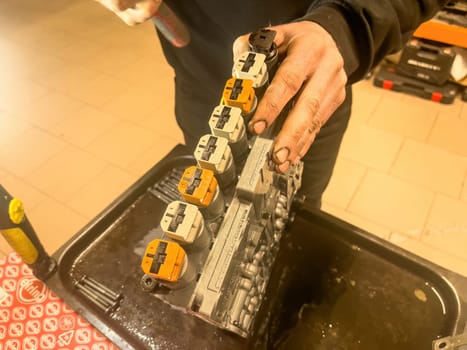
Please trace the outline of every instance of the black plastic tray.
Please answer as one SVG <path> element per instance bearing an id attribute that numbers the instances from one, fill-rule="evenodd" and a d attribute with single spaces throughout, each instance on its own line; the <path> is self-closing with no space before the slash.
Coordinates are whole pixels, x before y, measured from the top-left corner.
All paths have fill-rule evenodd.
<path id="1" fill-rule="evenodd" d="M 169 306 L 153 296 L 142 291 L 138 285 L 141 276 L 140 261 L 151 230 L 156 228 L 166 205 L 148 193 L 147 189 L 175 167 L 184 167 L 194 162 L 183 146 L 177 146 L 171 153 L 131 187 L 88 225 L 54 254 L 58 262 L 58 270 L 47 282 L 48 286 L 72 307 L 118 346 L 124 349 L 239 349 L 247 348 L 314 349 L 430 349 L 434 339 L 459 333 L 465 328 L 467 300 L 467 279 L 430 263 L 320 211 L 303 208 L 298 211 L 286 237 L 274 268 L 265 303 L 257 318 L 253 336 L 247 340 L 219 329 Z M 73 286 L 84 274 L 91 277 L 124 296 L 119 309 L 110 315 L 105 313 L 86 300 Z"/>

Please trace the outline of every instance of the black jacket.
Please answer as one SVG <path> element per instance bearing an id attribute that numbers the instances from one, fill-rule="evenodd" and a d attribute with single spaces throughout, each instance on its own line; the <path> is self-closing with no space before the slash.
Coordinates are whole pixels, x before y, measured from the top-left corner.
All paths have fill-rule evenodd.
<path id="1" fill-rule="evenodd" d="M 166 2 L 188 26 L 192 37 L 190 45 L 181 49 L 173 47 L 161 37 L 163 49 L 169 63 L 174 67 L 176 75 L 176 116 L 183 130 L 196 136 L 208 131 L 206 121 L 213 107 L 218 104 L 225 81 L 231 76 L 232 62 L 232 44 L 236 37 L 269 25 L 275 25 L 303 19 L 317 22 L 332 35 L 344 59 L 346 72 L 350 83 L 358 81 L 386 55 L 401 49 L 404 42 L 419 24 L 433 15 L 447 1 L 439 0 L 321 0 L 316 1 L 304 0 L 234 0 L 230 1 L 214 0 L 167 0 Z"/>

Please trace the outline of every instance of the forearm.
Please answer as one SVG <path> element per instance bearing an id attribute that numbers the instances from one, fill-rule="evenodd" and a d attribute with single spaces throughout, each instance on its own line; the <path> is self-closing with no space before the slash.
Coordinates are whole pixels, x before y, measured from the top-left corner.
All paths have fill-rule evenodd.
<path id="1" fill-rule="evenodd" d="M 333 37 L 344 59 L 344 68 L 351 83 L 359 80 L 388 54 L 400 50 L 404 42 L 419 24 L 431 17 L 439 10 L 446 1 L 442 0 L 419 0 L 415 1 L 401 0 L 380 0 L 376 1 L 354 0 L 347 1 L 339 0 L 321 0 L 310 6 L 308 14 L 301 19 L 316 22 L 326 29 Z"/>

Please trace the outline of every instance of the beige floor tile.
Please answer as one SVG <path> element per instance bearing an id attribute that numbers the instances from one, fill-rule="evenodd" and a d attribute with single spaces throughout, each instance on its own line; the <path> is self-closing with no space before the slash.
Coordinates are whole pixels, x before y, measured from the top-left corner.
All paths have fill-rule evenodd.
<path id="1" fill-rule="evenodd" d="M 2 183 L 2 180 L 9 174 L 6 172 L 7 171 L 0 168 L 0 183 Z"/>
<path id="2" fill-rule="evenodd" d="M 439 192 L 459 198 L 467 169 L 467 157 L 462 157 L 426 144 L 410 140 L 406 140 L 392 168 L 391 173 L 413 183 L 423 185 L 436 192 Z"/>
<path id="3" fill-rule="evenodd" d="M 159 137 L 158 140 L 157 145 L 153 146 L 142 154 L 133 162 L 127 167 L 128 171 L 133 174 L 141 176 L 149 170 L 174 148 L 178 142 L 168 138 L 163 137 Z"/>
<path id="4" fill-rule="evenodd" d="M 169 89 L 173 90 L 174 76 L 174 72 L 162 57 L 154 58 L 149 58 L 145 57 L 140 59 L 133 64 L 126 67 L 118 72 L 114 73 L 118 78 L 133 84 L 143 81 L 155 85 L 156 80 L 158 86 L 165 86 Z"/>
<path id="5" fill-rule="evenodd" d="M 12 175 L 9 175 L 4 177 L 0 175 L 0 183 L 7 191 L 11 196 L 19 199 L 23 202 L 25 209 L 27 215 L 31 209 L 32 210 L 39 204 L 47 198 L 47 195 L 23 180 L 16 177 Z"/>
<path id="6" fill-rule="evenodd" d="M 78 64 L 68 63 L 56 68 L 53 72 L 39 80 L 40 83 L 72 96 L 78 93 L 88 86 L 90 81 L 95 78 L 97 72 L 87 67 L 82 67 Z"/>
<path id="7" fill-rule="evenodd" d="M 131 27 L 126 25 L 118 19 L 111 12 L 105 19 L 100 22 L 108 26 L 113 30 L 99 32 L 100 35 L 96 35 L 92 36 L 92 40 L 108 47 L 119 48 L 123 50 L 132 50 L 138 52 L 156 49 L 157 39 L 153 25 L 149 22 L 142 25 Z M 87 34 L 87 35 L 91 34 L 91 29 Z"/>
<path id="8" fill-rule="evenodd" d="M 8 244 L 2 235 L 0 235 L 0 258 L 2 258 L 13 252 L 13 248 Z"/>
<path id="9" fill-rule="evenodd" d="M 69 146 L 45 162 L 24 179 L 30 183 L 40 189 L 51 197 L 66 204 L 73 195 L 101 172 L 108 163 L 92 155 L 73 146 Z"/>
<path id="10" fill-rule="evenodd" d="M 421 239 L 424 242 L 440 250 L 467 261 L 466 249 L 467 247 L 467 203 L 462 202 L 442 195 L 437 195 L 434 202 L 426 227 L 423 232 Z"/>
<path id="11" fill-rule="evenodd" d="M 2 11 L 2 17 L 0 23 L 0 31 L 2 34 L 2 36 L 9 37 L 15 33 L 18 29 L 18 24 L 16 23 L 16 19 L 10 17 L 4 13 Z"/>
<path id="12" fill-rule="evenodd" d="M 327 202 L 323 201 L 322 210 L 330 214 L 339 218 L 344 221 L 372 234 L 384 239 L 389 239 L 391 231 L 389 227 L 385 227 L 366 219 L 342 209 Z"/>
<path id="13" fill-rule="evenodd" d="M 23 67 L 24 73 L 32 80 L 39 83 L 42 83 L 46 86 L 50 86 L 46 84 L 50 78 L 50 77 L 56 75 L 57 70 L 61 70 L 69 64 L 69 63 L 55 56 L 50 52 L 39 52 L 36 49 L 26 48 L 25 58 L 26 62 Z M 34 57 L 33 61 L 30 57 Z"/>
<path id="14" fill-rule="evenodd" d="M 8 84 L 0 84 L 0 110 L 4 110 L 11 113 L 24 110 L 24 106 L 31 104 L 35 100 L 42 96 L 46 95 L 49 91 L 48 89 L 32 81 L 26 79 L 22 79 Z"/>
<path id="15" fill-rule="evenodd" d="M 118 123 L 96 140 L 89 145 L 86 149 L 90 152 L 110 162 L 123 168 L 128 167 L 131 163 L 135 161 L 148 149 L 157 142 L 160 136 L 153 132 L 125 121 Z"/>
<path id="16" fill-rule="evenodd" d="M 109 165 L 95 178 L 77 193 L 73 197 L 69 202 L 70 207 L 89 219 L 93 218 L 128 188 L 137 180 L 137 176 L 129 173 L 113 165 Z"/>
<path id="17" fill-rule="evenodd" d="M 452 104 L 440 104 L 438 108 L 438 117 L 447 118 L 454 117 L 458 117 L 462 116 L 463 110 L 465 110 L 465 101 L 462 101 L 461 98 L 455 98 Z"/>
<path id="18" fill-rule="evenodd" d="M 358 122 L 354 122 L 349 128 L 343 140 L 341 148 L 340 155 L 361 164 L 377 170 L 388 171 L 393 163 L 401 147 L 403 139 L 401 136 L 381 130 L 367 126 Z"/>
<path id="19" fill-rule="evenodd" d="M 380 89 L 374 87 L 371 81 L 367 80 L 364 80 L 352 86 L 353 92 L 352 115 L 351 114 L 352 121 L 356 120 L 362 122 L 366 122 L 370 119 L 374 112 L 381 99 L 384 92 Z"/>
<path id="20" fill-rule="evenodd" d="M 61 151 L 65 147 L 65 143 L 57 138 L 37 129 L 29 129 L 19 135 L 20 142 L 16 142 L 14 147 L 4 148 L 0 148 L 0 164 L 11 173 L 21 178 L 23 178 L 29 174 L 35 169 L 54 155 Z"/>
<path id="21" fill-rule="evenodd" d="M 70 39 L 70 33 L 64 30 L 55 30 L 42 26 L 37 26 L 32 23 L 21 27 L 11 35 L 8 38 L 19 45 L 26 47 L 32 47 L 40 51 L 57 52 L 71 45 L 72 41 Z"/>
<path id="22" fill-rule="evenodd" d="M 30 124 L 10 114 L 2 113 L 0 110 L 0 147 L 6 147 L 9 145 L 15 145 L 19 140 L 18 136 L 27 130 L 27 129 L 31 128 Z"/>
<path id="23" fill-rule="evenodd" d="M 140 119 L 133 121 L 138 125 L 150 129 L 167 137 L 179 143 L 184 143 L 183 133 L 179 127 L 176 121 L 174 113 L 174 106 L 173 101 L 168 102 L 160 106 L 160 108 L 155 112 L 150 113 L 144 116 Z"/>
<path id="24" fill-rule="evenodd" d="M 84 102 L 97 107 L 102 107 L 112 100 L 120 97 L 129 88 L 127 83 L 111 76 L 98 73 L 92 79 L 88 81 L 79 89 L 70 92 L 70 95 Z"/>
<path id="25" fill-rule="evenodd" d="M 462 105 L 461 110 L 459 114 L 460 118 L 464 120 L 467 120 L 467 103 L 463 102 L 462 101 Z"/>
<path id="26" fill-rule="evenodd" d="M 141 58 L 141 53 L 131 50 L 123 50 L 120 48 L 111 47 L 107 47 L 101 51 L 92 58 L 91 66 L 97 71 L 114 76 L 118 76 L 120 71 L 125 69 L 129 66 L 133 65 Z"/>
<path id="27" fill-rule="evenodd" d="M 348 211 L 379 224 L 400 232 L 407 232 L 423 228 L 433 201 L 434 193 L 419 186 L 414 185 L 382 173 L 370 170 L 366 175 L 348 207 Z"/>
<path id="28" fill-rule="evenodd" d="M 375 110 L 369 123 L 371 126 L 417 140 L 425 140 L 428 136 L 436 119 L 437 113 L 437 109 L 416 97 L 409 96 L 405 96 L 395 105 L 391 99 L 382 99 Z"/>
<path id="29" fill-rule="evenodd" d="M 51 128 L 51 132 L 66 141 L 76 146 L 84 148 L 103 134 L 112 128 L 118 121 L 118 119 L 111 115 L 91 106 L 85 105 L 85 106 L 69 114 L 60 122 Z"/>
<path id="30" fill-rule="evenodd" d="M 426 226 L 429 229 L 442 231 L 444 230 L 463 231 L 466 238 L 467 238 L 467 203 L 441 194 L 437 194 L 430 212 Z M 467 244 L 463 247 L 467 249 Z"/>
<path id="31" fill-rule="evenodd" d="M 49 130 L 60 122 L 66 119 L 72 113 L 83 107 L 83 103 L 75 99 L 69 97 L 63 93 L 52 91 L 50 93 L 36 100 L 29 105 L 25 107 L 23 111 L 21 111 L 20 116 L 32 124 L 42 129 Z"/>
<path id="32" fill-rule="evenodd" d="M 25 77 L 26 77 L 25 67 L 27 66 L 26 58 L 23 51 L 20 46 L 15 45 L 14 43 L 1 37 L 0 38 L 0 75 L 2 78 L 2 83 L 5 84 L 14 82 Z"/>
<path id="33" fill-rule="evenodd" d="M 99 23 L 98 20 L 101 15 L 96 12 L 84 11 L 84 8 L 78 9 L 75 2 L 68 4 L 58 11 L 51 12 L 46 16 L 42 17 L 37 24 L 38 26 L 52 30 L 65 30 L 76 35 L 81 33 L 85 29 L 87 33 L 91 30 L 98 31 L 96 30 L 102 26 L 89 26 L 89 23 Z M 101 9 L 99 4 L 95 3 L 97 12 Z M 92 4 L 94 2 L 88 2 Z M 90 28 L 85 27 L 92 27 Z"/>
<path id="34" fill-rule="evenodd" d="M 44 247 L 46 251 L 50 254 L 54 252 L 83 227 L 88 221 L 85 217 L 77 213 L 61 203 L 52 199 L 47 199 L 29 213 L 29 219 Z"/>
<path id="35" fill-rule="evenodd" d="M 467 203 L 467 175 L 466 178 L 464 180 L 463 190 L 461 196 L 461 200 L 462 200 Z"/>
<path id="36" fill-rule="evenodd" d="M 458 273 L 467 277 L 467 260 L 454 256 L 441 250 L 437 247 L 431 245 L 400 234 L 393 234 L 391 236 L 391 242 L 408 251 L 447 269 Z"/>
<path id="37" fill-rule="evenodd" d="M 96 21 L 106 15 L 110 18 L 111 13 L 103 7 L 99 3 L 95 2 L 91 2 L 84 0 L 76 0 L 71 3 L 67 3 L 67 5 L 61 7 L 59 13 L 61 17 L 71 17 L 70 20 L 74 19 L 79 20 L 80 25 L 84 25 L 92 21 Z M 75 25 L 75 22 L 71 22 Z M 97 21 L 92 23 L 98 23 Z"/>
<path id="38" fill-rule="evenodd" d="M 337 161 L 329 184 L 323 195 L 323 201 L 327 202 L 341 208 L 345 209 L 348 205 L 363 177 L 367 169 L 367 168 L 353 161 L 340 157 Z"/>
<path id="39" fill-rule="evenodd" d="M 54 52 L 54 56 L 66 62 L 70 62 L 91 67 L 93 67 L 93 63 L 95 58 L 105 50 L 105 48 L 98 44 L 82 38 L 76 35 L 72 34 L 68 36 L 71 44 L 58 51 Z"/>
<path id="40" fill-rule="evenodd" d="M 149 114 L 155 114 L 159 109 L 161 103 L 165 103 L 165 101 L 160 99 L 159 98 L 152 89 L 136 89 L 133 87 L 124 93 L 118 98 L 114 99 L 103 108 L 104 111 L 129 121 L 136 122 L 142 120 Z"/>
<path id="41" fill-rule="evenodd" d="M 459 115 L 439 115 L 428 139 L 428 143 L 434 146 L 463 156 L 467 156 L 467 139 L 466 135 L 467 125 L 467 118 L 460 118 Z"/>

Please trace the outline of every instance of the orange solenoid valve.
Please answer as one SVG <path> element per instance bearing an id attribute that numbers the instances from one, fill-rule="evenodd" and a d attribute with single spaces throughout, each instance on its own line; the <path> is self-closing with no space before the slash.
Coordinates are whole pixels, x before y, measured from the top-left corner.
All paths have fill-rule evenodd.
<path id="1" fill-rule="evenodd" d="M 186 254 L 182 247 L 176 242 L 157 239 L 148 244 L 143 258 L 141 266 L 145 274 L 146 274 L 154 278 L 170 282 L 176 282 L 179 280 L 185 261 Z"/>
<path id="2" fill-rule="evenodd" d="M 179 191 L 186 202 L 202 207 L 208 207 L 211 203 L 216 193 L 218 186 L 217 179 L 216 179 L 212 170 L 205 169 L 195 166 L 191 166 L 185 170 L 179 183 L 178 187 Z"/>
<path id="3" fill-rule="evenodd" d="M 243 114 L 247 115 L 251 112 L 255 106 L 255 93 L 253 85 L 253 81 L 248 79 L 230 78 L 226 83 L 222 95 L 221 104 L 233 107 L 237 107 L 241 109 Z"/>

